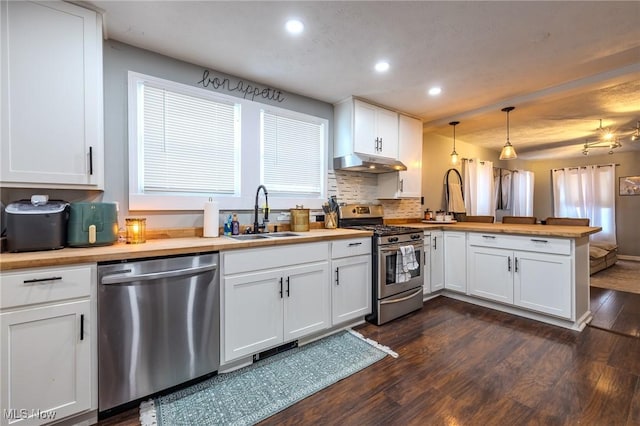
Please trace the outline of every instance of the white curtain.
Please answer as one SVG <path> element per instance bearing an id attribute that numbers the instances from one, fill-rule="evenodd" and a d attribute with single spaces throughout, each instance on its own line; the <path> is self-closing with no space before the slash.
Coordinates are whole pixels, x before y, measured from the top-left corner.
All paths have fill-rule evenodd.
<path id="1" fill-rule="evenodd" d="M 515 216 L 533 216 L 533 205 L 534 183 L 534 173 L 530 171 L 520 170 L 515 170 L 512 176 L 513 187 L 511 205 L 512 203 L 512 214 Z"/>
<path id="2" fill-rule="evenodd" d="M 602 228 L 601 232 L 591 235 L 591 241 L 598 241 L 616 244 L 615 213 L 615 165 L 590 166 L 575 168 L 556 169 L 552 171 L 553 189 L 554 217 L 575 217 L 590 218 L 590 226 L 597 226 Z"/>
<path id="3" fill-rule="evenodd" d="M 494 186 L 493 169 L 493 163 L 489 161 L 480 161 L 477 159 L 471 159 L 464 162 L 464 166 L 463 170 L 464 174 L 465 207 L 467 215 L 486 215 L 495 216 Z"/>

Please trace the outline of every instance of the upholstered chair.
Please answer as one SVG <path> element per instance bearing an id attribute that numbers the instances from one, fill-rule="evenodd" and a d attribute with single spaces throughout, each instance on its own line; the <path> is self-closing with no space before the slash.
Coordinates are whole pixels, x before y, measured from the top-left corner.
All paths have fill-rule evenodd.
<path id="1" fill-rule="evenodd" d="M 474 222 L 489 223 L 493 223 L 494 221 L 494 216 L 467 216 L 469 215 L 462 217 L 462 221 L 465 222 Z"/>
<path id="2" fill-rule="evenodd" d="M 521 224 L 536 224 L 537 220 L 537 218 L 532 216 L 504 216 L 502 219 L 502 223 Z"/>
<path id="3" fill-rule="evenodd" d="M 545 222 L 548 225 L 576 226 L 589 226 L 590 220 L 589 218 L 577 218 L 555 217 L 548 217 Z"/>

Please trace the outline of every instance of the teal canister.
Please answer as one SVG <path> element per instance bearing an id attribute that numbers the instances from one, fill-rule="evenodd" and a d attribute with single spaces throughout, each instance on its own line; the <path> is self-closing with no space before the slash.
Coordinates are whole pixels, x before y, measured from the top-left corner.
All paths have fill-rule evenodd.
<path id="1" fill-rule="evenodd" d="M 110 245 L 116 243 L 118 236 L 117 208 L 115 203 L 101 202 L 78 202 L 70 204 L 70 212 L 67 233 L 67 245 L 71 247 L 86 247 Z"/>

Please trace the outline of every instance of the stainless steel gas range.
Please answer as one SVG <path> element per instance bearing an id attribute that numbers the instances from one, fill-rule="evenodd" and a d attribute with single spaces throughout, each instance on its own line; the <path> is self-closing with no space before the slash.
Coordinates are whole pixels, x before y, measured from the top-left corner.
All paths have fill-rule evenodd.
<path id="1" fill-rule="evenodd" d="M 392 226 L 383 224 L 383 209 L 381 205 L 373 204 L 350 204 L 339 207 L 339 227 L 368 230 L 373 232 L 372 243 L 372 280 L 373 308 L 372 312 L 366 319 L 370 322 L 380 325 L 411 312 L 422 308 L 422 292 L 424 268 L 422 263 L 424 247 L 422 230 L 404 226 Z"/>

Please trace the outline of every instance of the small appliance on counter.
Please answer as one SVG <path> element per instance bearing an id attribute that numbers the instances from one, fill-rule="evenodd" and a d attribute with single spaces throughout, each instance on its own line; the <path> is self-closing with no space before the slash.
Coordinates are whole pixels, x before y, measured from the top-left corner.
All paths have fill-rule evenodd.
<path id="1" fill-rule="evenodd" d="M 305 209 L 302 205 L 298 206 L 298 204 L 295 209 L 290 209 L 290 227 L 291 231 L 298 232 L 304 232 L 309 231 L 309 219 L 310 209 Z"/>
<path id="2" fill-rule="evenodd" d="M 6 208 L 6 235 L 7 251 L 12 252 L 21 252 L 60 249 L 65 246 L 67 234 L 67 224 L 69 216 L 69 203 L 61 200 L 49 200 L 47 195 L 33 195 L 30 200 L 20 200 L 9 204 Z"/>
<path id="3" fill-rule="evenodd" d="M 118 238 L 118 232 L 117 209 L 115 203 L 101 202 L 75 202 L 70 204 L 70 209 L 67 244 L 71 247 L 86 247 L 110 245 L 115 243 Z"/>

